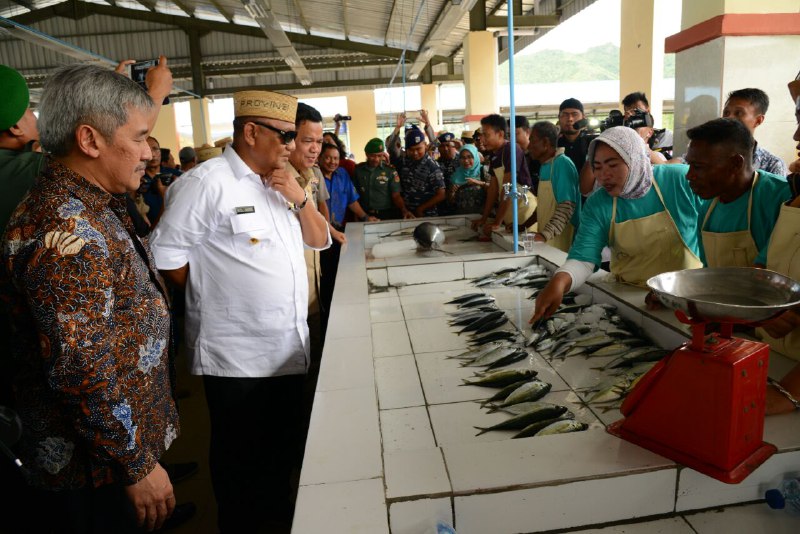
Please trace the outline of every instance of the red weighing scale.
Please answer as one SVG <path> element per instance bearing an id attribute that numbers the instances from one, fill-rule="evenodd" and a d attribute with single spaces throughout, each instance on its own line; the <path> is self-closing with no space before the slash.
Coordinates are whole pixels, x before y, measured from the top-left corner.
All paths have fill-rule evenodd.
<path id="1" fill-rule="evenodd" d="M 763 269 L 733 267 L 689 270 L 664 273 L 648 280 L 648 285 L 666 307 L 673 308 L 680 321 L 691 325 L 692 339 L 664 358 L 640 379 L 621 406 L 624 419 L 609 425 L 608 432 L 723 482 L 734 484 L 743 480 L 778 449 L 763 440 L 766 386 L 769 351 L 768 344 L 732 337 L 733 324 L 757 323 L 773 317 L 782 311 L 800 303 L 800 284 L 778 273 Z M 708 322 L 720 323 L 722 332 L 705 335 Z"/>

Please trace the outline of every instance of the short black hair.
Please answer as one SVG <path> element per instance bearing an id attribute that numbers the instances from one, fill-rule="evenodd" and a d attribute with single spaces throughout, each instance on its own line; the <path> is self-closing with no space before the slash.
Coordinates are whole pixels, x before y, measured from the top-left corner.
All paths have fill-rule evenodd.
<path id="1" fill-rule="evenodd" d="M 718 118 L 689 129 L 686 134 L 691 141 L 704 141 L 710 145 L 728 145 L 733 150 L 744 157 L 746 162 L 752 163 L 753 154 L 755 143 L 754 139 L 749 130 L 746 126 L 737 120 L 729 118 Z"/>
<path id="2" fill-rule="evenodd" d="M 320 152 L 320 156 L 325 153 L 326 150 L 332 149 L 337 151 L 340 155 L 340 160 L 341 158 L 341 151 L 337 145 L 325 142 L 323 142 Z"/>
<path id="3" fill-rule="evenodd" d="M 328 135 L 332 137 L 336 146 L 338 147 L 340 154 L 340 159 L 345 159 L 347 155 L 346 147 L 339 137 L 333 132 L 327 131 L 323 133 L 323 137 Z"/>
<path id="4" fill-rule="evenodd" d="M 508 137 L 506 126 L 507 126 L 507 121 L 501 115 L 497 114 L 491 114 L 482 118 L 480 122 L 482 127 L 490 127 L 498 132 L 502 132 L 507 139 Z"/>
<path id="5" fill-rule="evenodd" d="M 726 103 L 733 98 L 745 100 L 754 106 L 757 110 L 759 114 L 766 114 L 769 106 L 769 98 L 765 92 L 757 88 L 746 88 L 729 92 Z"/>
<path id="6" fill-rule="evenodd" d="M 625 96 L 621 102 L 624 107 L 628 107 L 633 106 L 639 101 L 644 102 L 645 106 L 649 108 L 649 102 L 644 92 L 634 92 Z"/>
<path id="7" fill-rule="evenodd" d="M 297 128 L 304 122 L 322 123 L 323 121 L 322 117 L 318 110 L 307 104 L 299 102 L 297 106 L 295 125 Z"/>
<path id="8" fill-rule="evenodd" d="M 515 118 L 515 128 L 522 128 L 529 131 L 530 129 L 530 125 L 529 121 L 527 117 L 518 114 Z M 510 118 L 509 120 L 509 126 L 510 124 Z"/>
<path id="9" fill-rule="evenodd" d="M 555 124 L 548 121 L 539 121 L 532 126 L 531 131 L 536 133 L 537 136 L 542 139 L 547 139 L 553 148 L 557 147 L 558 133 L 559 135 L 558 129 Z"/>

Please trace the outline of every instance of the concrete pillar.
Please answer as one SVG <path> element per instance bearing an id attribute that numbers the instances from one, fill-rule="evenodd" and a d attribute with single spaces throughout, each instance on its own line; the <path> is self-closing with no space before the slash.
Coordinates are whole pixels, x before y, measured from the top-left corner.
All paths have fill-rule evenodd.
<path id="1" fill-rule="evenodd" d="M 675 140 L 676 154 L 684 153 L 687 145 L 686 130 L 713 118 L 719 117 L 728 93 L 734 90 L 747 87 L 757 87 L 766 92 L 771 100 L 765 121 L 756 131 L 756 138 L 760 144 L 788 162 L 796 158 L 792 137 L 795 127 L 794 108 L 785 85 L 795 77 L 798 69 L 797 52 L 800 48 L 800 0 L 763 0 L 756 2 L 745 0 L 683 0 L 682 31 L 666 39 L 666 52 L 676 52 Z"/>
<path id="2" fill-rule="evenodd" d="M 658 21 L 663 19 L 658 15 L 665 9 L 675 8 L 678 0 L 622 0 L 621 7 L 620 68 L 620 90 L 619 101 L 632 92 L 643 92 L 647 95 L 656 126 L 661 126 L 663 107 L 663 92 L 662 88 L 664 57 L 664 40 L 666 35 Z"/>
<path id="3" fill-rule="evenodd" d="M 377 136 L 377 121 L 374 92 L 371 90 L 367 91 L 356 91 L 346 93 L 348 114 L 353 118 L 348 124 L 349 132 L 349 143 L 348 150 L 354 154 L 356 161 L 363 161 L 365 157 L 363 149 L 369 140 Z"/>
<path id="4" fill-rule="evenodd" d="M 427 109 L 434 131 L 438 131 L 441 127 L 442 123 L 441 111 L 439 105 L 439 100 L 438 85 L 434 84 L 423 84 L 421 87 L 421 101 L 422 109 Z"/>
<path id="5" fill-rule="evenodd" d="M 180 148 L 179 138 L 174 107 L 172 103 L 161 107 L 156 123 L 150 134 L 159 141 L 159 145 L 163 148 L 169 148 L 176 159 Z"/>
<path id="6" fill-rule="evenodd" d="M 204 98 L 190 100 L 191 117 L 193 130 L 193 138 L 194 146 L 197 147 L 207 143 L 212 144 L 210 119 L 208 107 L 208 99 Z"/>
<path id="7" fill-rule="evenodd" d="M 464 78 L 466 98 L 466 113 L 465 122 L 471 130 L 479 126 L 480 118 L 488 114 L 499 112 L 497 89 L 497 73 L 498 65 L 497 44 L 492 32 L 486 31 L 477 31 L 468 33 L 464 41 Z"/>

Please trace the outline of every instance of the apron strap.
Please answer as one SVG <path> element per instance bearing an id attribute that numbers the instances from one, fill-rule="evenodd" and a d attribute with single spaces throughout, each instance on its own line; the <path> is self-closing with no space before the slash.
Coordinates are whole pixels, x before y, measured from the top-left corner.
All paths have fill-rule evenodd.
<path id="1" fill-rule="evenodd" d="M 609 244 L 613 243 L 614 227 L 617 204 L 617 197 L 612 197 L 612 211 L 611 215 L 609 233 L 608 237 L 609 239 Z"/>
<path id="2" fill-rule="evenodd" d="M 749 193 L 747 217 L 747 230 L 751 231 L 751 218 L 754 189 L 759 177 L 758 172 L 754 171 L 754 176 Z M 706 224 L 718 202 L 718 197 L 715 197 L 705 216 L 702 224 L 699 231 L 705 231 Z"/>

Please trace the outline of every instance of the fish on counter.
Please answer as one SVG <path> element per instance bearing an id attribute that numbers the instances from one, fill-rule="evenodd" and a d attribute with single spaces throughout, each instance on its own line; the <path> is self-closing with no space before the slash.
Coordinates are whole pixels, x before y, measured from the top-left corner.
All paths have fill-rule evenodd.
<path id="1" fill-rule="evenodd" d="M 477 376 L 471 379 L 462 379 L 464 385 L 471 385 L 493 387 L 501 388 L 515 382 L 535 377 L 539 372 L 531 369 L 507 369 L 495 371 Z"/>
<path id="2" fill-rule="evenodd" d="M 545 396 L 551 390 L 552 384 L 536 379 L 521 385 L 498 404 L 490 406 L 489 414 L 499 410 L 502 408 L 521 403 L 537 401 Z"/>
<path id="3" fill-rule="evenodd" d="M 560 416 L 567 412 L 567 408 L 564 406 L 541 402 L 536 404 L 527 411 L 521 414 L 512 417 L 489 427 L 474 427 L 480 431 L 476 436 L 481 435 L 487 432 L 497 430 L 517 430 L 522 429 L 538 421 L 555 418 Z"/>
<path id="4" fill-rule="evenodd" d="M 565 420 L 559 420 L 540 430 L 535 434 L 538 436 L 542 436 L 576 432 L 584 431 L 588 428 L 587 424 L 575 420 L 567 419 Z"/>

